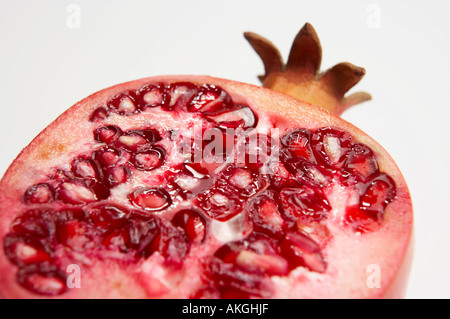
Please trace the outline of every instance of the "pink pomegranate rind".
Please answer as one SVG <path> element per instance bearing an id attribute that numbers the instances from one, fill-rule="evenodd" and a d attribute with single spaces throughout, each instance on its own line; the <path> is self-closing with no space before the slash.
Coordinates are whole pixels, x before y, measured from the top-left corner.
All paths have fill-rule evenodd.
<path id="1" fill-rule="evenodd" d="M 274 91 L 237 82 L 201 76 L 169 76 L 143 79 L 118 85 L 96 93 L 73 106 L 50 125 L 28 145 L 11 165 L 0 183 L 0 237 L 3 247 L 0 251 L 0 295 L 5 298 L 361 298 L 401 297 L 404 293 L 411 256 L 412 209 L 409 193 L 400 171 L 385 150 L 363 132 L 325 110 Z M 230 154 L 243 155 L 243 163 L 236 160 L 227 163 L 209 162 L 203 152 L 199 159 L 192 153 L 180 152 L 181 142 L 205 151 L 210 140 L 197 141 L 188 132 L 200 122 L 200 133 L 212 128 L 214 134 L 227 134 L 227 129 L 237 130 L 241 144 L 225 143 L 223 154 L 210 153 L 217 158 L 229 159 Z M 251 162 L 252 151 L 262 147 L 244 136 L 257 135 L 267 152 Z M 78 265 L 80 288 L 68 285 L 70 265 Z M 278 152 L 278 162 L 269 160 Z"/>

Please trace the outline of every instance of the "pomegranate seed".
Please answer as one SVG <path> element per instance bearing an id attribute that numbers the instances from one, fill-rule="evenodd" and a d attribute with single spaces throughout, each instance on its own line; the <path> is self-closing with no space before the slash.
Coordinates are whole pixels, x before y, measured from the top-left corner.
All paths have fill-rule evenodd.
<path id="1" fill-rule="evenodd" d="M 163 109 L 168 111 L 175 110 L 186 110 L 188 104 L 192 97 L 195 93 L 198 87 L 192 83 L 188 82 L 177 82 L 169 85 L 166 89 L 166 94 L 167 102 L 163 105 Z"/>
<path id="2" fill-rule="evenodd" d="M 353 139 L 349 133 L 334 128 L 328 127 L 319 129 L 312 135 L 311 140 L 312 148 L 316 158 L 320 164 L 324 165 L 329 168 L 340 169 L 343 165 L 352 147 Z"/>
<path id="3" fill-rule="evenodd" d="M 92 190 L 85 186 L 81 184 L 73 182 L 64 182 L 57 190 L 58 198 L 69 204 L 78 205 L 86 204 L 98 200 L 95 194 Z"/>
<path id="4" fill-rule="evenodd" d="M 200 112 L 206 115 L 218 114 L 227 110 L 230 108 L 231 99 L 225 91 L 220 88 L 213 85 L 203 85 L 197 92 L 195 96 L 191 100 L 188 106 L 188 112 Z"/>
<path id="5" fill-rule="evenodd" d="M 108 107 L 112 112 L 117 113 L 120 115 L 130 115 L 134 113 L 138 110 L 137 108 L 137 104 L 135 94 L 132 92 L 124 92 L 126 93 L 121 93 L 116 95 L 112 98 L 110 100 L 107 104 Z"/>
<path id="6" fill-rule="evenodd" d="M 89 230 L 87 224 L 79 221 L 74 220 L 70 220 L 62 223 L 57 224 L 56 233 L 56 237 L 59 243 L 76 251 L 83 251 L 85 245 L 91 241 L 89 234 Z"/>
<path id="7" fill-rule="evenodd" d="M 54 200 L 55 193 L 54 190 L 52 186 L 46 183 L 40 183 L 42 184 L 37 184 L 27 189 L 24 195 L 24 202 L 28 204 L 41 204 L 48 203 Z"/>
<path id="8" fill-rule="evenodd" d="M 314 187 L 323 187 L 328 186 L 332 179 L 332 172 L 320 166 L 307 161 L 300 157 L 296 158 L 289 158 L 284 161 L 284 165 L 288 171 L 292 173 L 295 177 L 297 181 L 308 185 Z"/>
<path id="9" fill-rule="evenodd" d="M 10 261 L 15 264 L 22 267 L 26 265 L 37 263 L 41 263 L 47 261 L 52 261 L 53 250 L 48 245 L 47 247 L 43 246 L 39 239 L 34 240 L 28 237 L 22 237 L 19 235 L 9 233 L 5 238 L 4 243 L 4 247 L 5 253 Z"/>
<path id="10" fill-rule="evenodd" d="M 180 227 L 185 231 L 187 236 L 192 242 L 199 243 L 203 241 L 205 237 L 206 233 L 206 229 L 205 222 L 204 218 L 197 212 L 193 210 L 182 210 L 175 215 L 172 220 L 172 225 Z"/>
<path id="11" fill-rule="evenodd" d="M 122 152 L 116 148 L 108 147 L 109 148 L 105 148 L 95 151 L 93 154 L 94 161 L 98 162 L 101 166 L 108 167 L 110 167 L 116 165 L 120 160 L 122 156 Z"/>
<path id="12" fill-rule="evenodd" d="M 30 210 L 18 216 L 14 221 L 11 226 L 13 231 L 19 234 L 27 234 L 34 237 L 39 238 L 47 238 L 53 235 L 55 230 L 54 220 L 55 216 L 55 212 L 51 210 L 44 210 L 37 209 L 33 210 Z"/>
<path id="13" fill-rule="evenodd" d="M 242 169 L 236 169 L 233 173 L 229 179 L 229 182 L 234 186 L 238 188 L 244 189 L 250 186 L 253 181 L 252 175 L 250 171 Z"/>
<path id="14" fill-rule="evenodd" d="M 112 143 L 118 139 L 122 134 L 123 133 L 119 127 L 113 125 L 109 125 L 109 126 L 100 127 L 94 131 L 94 138 L 96 141 L 108 144 Z"/>
<path id="15" fill-rule="evenodd" d="M 94 122 L 106 119 L 109 115 L 107 110 L 103 107 L 98 107 L 98 108 L 94 110 L 90 116 L 89 120 L 92 122 Z"/>
<path id="16" fill-rule="evenodd" d="M 263 255 L 247 250 L 243 250 L 238 254 L 236 258 L 236 262 L 237 266 L 244 270 L 251 272 L 257 273 L 261 273 L 269 275 L 286 275 L 288 272 L 288 262 L 283 258 L 279 256 L 275 255 Z"/>
<path id="17" fill-rule="evenodd" d="M 373 153 L 371 149 L 366 146 L 358 143 L 354 144 L 349 154 L 345 164 L 346 169 L 348 170 L 359 178 L 359 180 L 365 181 L 373 175 L 378 172 L 378 165 Z"/>
<path id="18" fill-rule="evenodd" d="M 125 183 L 131 174 L 131 169 L 124 165 L 122 165 L 114 167 L 108 168 L 106 175 L 106 182 L 108 186 L 113 187 L 114 187 L 123 183 Z"/>
<path id="19" fill-rule="evenodd" d="M 101 205 L 91 208 L 89 211 L 89 221 L 94 225 L 101 228 L 112 228 L 123 223 L 124 219 L 126 215 L 126 211 L 117 207 L 110 205 L 105 206 Z"/>
<path id="20" fill-rule="evenodd" d="M 255 127 L 257 123 L 257 119 L 251 108 L 247 107 L 240 107 L 240 108 L 214 116 L 208 117 L 208 120 L 215 122 L 222 129 L 226 129 L 231 128 L 236 129 L 240 127 L 244 129 L 251 128 Z"/>
<path id="21" fill-rule="evenodd" d="M 395 197 L 395 184 L 393 180 L 385 174 L 381 174 L 370 182 L 365 192 L 361 197 L 360 202 L 360 207 L 361 209 L 375 213 L 383 213 L 385 208 Z"/>
<path id="22" fill-rule="evenodd" d="M 118 145 L 123 147 L 128 150 L 134 152 L 138 151 L 142 151 L 149 148 L 152 144 L 161 140 L 161 136 L 159 134 L 157 130 L 151 129 L 147 129 L 145 130 L 131 130 L 126 132 L 121 136 L 119 137 L 118 141 Z"/>
<path id="23" fill-rule="evenodd" d="M 129 195 L 129 198 L 134 205 L 148 211 L 159 211 L 164 209 L 171 205 L 172 201 L 169 194 L 165 190 L 161 188 L 140 188 Z"/>
<path id="24" fill-rule="evenodd" d="M 168 98 L 165 92 L 163 83 L 158 85 L 147 85 L 141 88 L 138 92 L 138 98 L 141 109 L 144 109 L 148 107 L 151 108 L 160 106 L 168 104 Z"/>
<path id="25" fill-rule="evenodd" d="M 78 158 L 73 161 L 71 165 L 71 169 L 74 175 L 75 176 L 86 179 L 99 179 L 99 170 L 95 162 L 96 161 L 94 161 L 90 159 Z"/>
<path id="26" fill-rule="evenodd" d="M 150 171 L 161 166 L 164 162 L 165 150 L 160 147 L 152 147 L 152 148 L 142 152 L 134 154 L 131 158 L 130 161 L 137 169 L 146 171 Z"/>
<path id="27" fill-rule="evenodd" d="M 17 279 L 19 284 L 28 290 L 37 294 L 43 295 L 54 296 L 64 293 L 67 289 L 65 276 L 56 266 L 46 263 L 34 264 L 26 267 L 20 268 L 17 274 Z"/>
<path id="28" fill-rule="evenodd" d="M 320 220 L 327 218 L 327 212 L 331 210 L 331 207 L 326 197 L 320 188 L 313 189 L 305 185 L 300 188 L 286 188 L 282 190 L 280 194 L 283 206 L 289 217 L 299 218 L 308 223 L 309 221 Z"/>
<path id="29" fill-rule="evenodd" d="M 312 151 L 310 142 L 311 134 L 309 130 L 304 129 L 300 129 L 288 133 L 281 137 L 281 142 L 282 146 L 286 148 L 290 156 L 297 157 L 301 157 L 311 162 L 316 162 Z"/>
<path id="30" fill-rule="evenodd" d="M 320 251 L 320 247 L 312 239 L 301 233 L 289 233 L 281 240 L 280 245 L 282 254 L 288 261 L 290 270 L 301 266 L 305 267 L 312 271 L 322 273 L 326 270 L 327 266 Z"/>
<path id="31" fill-rule="evenodd" d="M 255 197 L 254 197 L 250 203 L 248 211 L 250 219 L 251 219 L 253 224 L 254 230 L 259 232 L 273 234 L 281 234 L 285 222 L 280 213 L 281 206 L 277 193 L 273 191 L 267 191 Z"/>

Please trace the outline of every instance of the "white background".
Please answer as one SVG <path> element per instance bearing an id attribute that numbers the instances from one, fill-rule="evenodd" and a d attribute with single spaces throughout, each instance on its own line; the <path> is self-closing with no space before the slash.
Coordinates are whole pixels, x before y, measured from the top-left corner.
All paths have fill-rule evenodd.
<path id="1" fill-rule="evenodd" d="M 204 74 L 258 84 L 257 75 L 263 72 L 262 63 L 242 36 L 243 31 L 253 31 L 273 40 L 286 58 L 294 36 L 305 22 L 311 22 L 318 33 L 323 47 L 323 69 L 342 61 L 348 61 L 366 68 L 368 74 L 356 89 L 371 92 L 374 99 L 345 113 L 344 118 L 361 128 L 383 145 L 397 162 L 410 188 L 415 212 L 416 249 L 407 298 L 450 298 L 450 171 L 449 122 L 450 26 L 449 1 L 280 1 L 136 1 L 49 0 L 31 1 L 1 0 L 0 8 L 0 176 L 23 147 L 57 116 L 77 101 L 96 91 L 120 82 L 161 74 Z M 80 27 L 70 21 L 70 4 L 80 11 Z"/>

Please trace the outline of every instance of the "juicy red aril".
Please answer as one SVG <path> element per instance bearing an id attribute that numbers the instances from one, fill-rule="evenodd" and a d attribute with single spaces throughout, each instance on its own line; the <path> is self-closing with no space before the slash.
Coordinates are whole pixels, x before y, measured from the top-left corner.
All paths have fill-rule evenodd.
<path id="1" fill-rule="evenodd" d="M 253 225 L 254 230 L 263 233 L 265 233 L 281 235 L 285 221 L 280 213 L 280 209 L 282 209 L 278 195 L 275 191 L 267 191 L 252 198 L 248 209 L 248 213 Z"/>
<path id="2" fill-rule="evenodd" d="M 53 187 L 50 185 L 46 183 L 40 183 L 42 184 L 37 184 L 27 189 L 24 195 L 24 199 L 25 203 L 32 204 L 43 204 L 48 203 L 54 200 L 55 193 Z"/>
<path id="3" fill-rule="evenodd" d="M 122 156 L 122 152 L 119 150 L 115 148 L 109 147 L 94 151 L 93 156 L 94 160 L 101 164 L 102 166 L 107 167 L 113 166 L 117 164 L 120 160 Z"/>
<path id="4" fill-rule="evenodd" d="M 53 251 L 50 247 L 45 245 L 45 240 L 43 244 L 40 239 L 34 239 L 28 236 L 22 237 L 21 235 L 9 233 L 5 238 L 4 243 L 4 247 L 5 253 L 9 260 L 18 266 L 22 266 L 35 263 L 39 263 L 52 260 Z"/>
<path id="5" fill-rule="evenodd" d="M 241 198 L 245 199 L 250 197 L 257 193 L 260 190 L 266 186 L 267 181 L 260 175 L 256 172 L 249 169 L 245 167 L 241 168 L 230 165 L 222 171 L 222 175 L 218 179 L 216 183 L 216 188 L 225 190 L 228 194 L 237 194 Z"/>
<path id="6" fill-rule="evenodd" d="M 136 152 L 148 148 L 152 144 L 161 140 L 162 139 L 158 131 L 154 129 L 146 129 L 142 130 L 131 130 L 124 133 L 118 140 L 118 145 L 121 146 L 130 151 Z"/>
<path id="7" fill-rule="evenodd" d="M 125 183 L 131 174 L 131 170 L 126 166 L 125 165 L 121 165 L 119 166 L 108 168 L 108 169 L 106 173 L 106 182 L 110 187 L 114 187 L 123 183 Z"/>
<path id="8" fill-rule="evenodd" d="M 257 119 L 255 115 L 252 110 L 248 107 L 240 107 L 234 110 L 222 113 L 218 115 L 208 117 L 209 120 L 215 122 L 222 129 L 226 129 L 230 128 L 234 129 L 241 128 L 245 129 L 250 128 L 256 127 Z"/>
<path id="9" fill-rule="evenodd" d="M 35 238 L 45 238 L 53 235 L 55 230 L 54 219 L 55 212 L 51 210 L 44 210 L 37 209 L 33 210 L 30 210 L 18 216 L 15 220 L 11 225 L 11 230 L 19 234 L 31 236 Z"/>
<path id="10" fill-rule="evenodd" d="M 332 176 L 332 172 L 323 167 L 320 166 L 307 161 L 300 157 L 298 158 L 289 158 L 284 161 L 284 165 L 288 171 L 294 175 L 297 180 L 301 182 L 309 185 L 313 187 L 323 187 L 327 186 L 331 182 Z"/>
<path id="11" fill-rule="evenodd" d="M 164 162 L 165 150 L 160 147 L 153 147 L 148 150 L 133 154 L 130 161 L 137 169 L 146 171 L 150 171 L 161 166 Z"/>
<path id="12" fill-rule="evenodd" d="M 358 184 L 361 194 L 359 204 L 357 205 L 347 207 L 344 220 L 346 224 L 349 224 L 355 231 L 364 232 L 371 230 L 372 231 L 378 228 L 383 217 L 384 211 L 387 205 L 394 200 L 396 192 L 395 189 L 395 184 L 391 178 L 385 174 L 380 174 L 366 184 Z"/>
<path id="13" fill-rule="evenodd" d="M 37 294 L 43 295 L 54 296 L 62 294 L 67 290 L 66 279 L 64 273 L 55 266 L 48 263 L 44 263 L 40 264 L 33 264 L 19 269 L 17 276 L 17 280 L 19 284 L 28 290 Z"/>
<path id="14" fill-rule="evenodd" d="M 168 101 L 168 97 L 165 91 L 163 84 L 153 85 L 149 84 L 141 88 L 138 92 L 138 98 L 139 104 L 141 109 L 157 107 L 163 105 L 167 105 Z"/>
<path id="15" fill-rule="evenodd" d="M 172 225 L 180 227 L 186 232 L 187 237 L 193 242 L 198 243 L 202 242 L 205 237 L 206 233 L 206 229 L 205 222 L 204 218 L 197 212 L 193 210 L 182 210 L 175 215 L 172 220 Z"/>
<path id="16" fill-rule="evenodd" d="M 363 181 L 365 181 L 372 175 L 378 172 L 378 165 L 372 150 L 363 144 L 358 143 L 354 144 L 349 154 L 345 164 L 346 169 L 348 170 L 358 178 Z"/>
<path id="17" fill-rule="evenodd" d="M 188 104 L 192 97 L 195 93 L 198 87 L 194 84 L 189 82 L 176 82 L 170 84 L 165 90 L 167 102 L 163 104 L 162 108 L 168 111 L 175 110 L 186 111 Z"/>
<path id="18" fill-rule="evenodd" d="M 205 191 L 200 194 L 195 198 L 194 203 L 199 207 L 209 216 L 215 219 L 222 221 L 228 220 L 237 214 L 242 210 L 242 205 L 241 201 L 234 196 L 224 193 L 223 190 L 215 189 L 210 189 Z"/>
<path id="19" fill-rule="evenodd" d="M 117 113 L 120 115 L 129 115 L 134 113 L 138 111 L 137 105 L 136 98 L 135 94 L 132 92 L 128 92 L 124 93 L 121 93 L 116 95 L 109 100 L 107 104 L 108 107 L 111 112 Z"/>
<path id="20" fill-rule="evenodd" d="M 327 212 L 331 210 L 331 207 L 324 193 L 320 188 L 314 189 L 304 185 L 299 188 L 286 188 L 282 190 L 280 194 L 284 209 L 287 214 L 292 217 L 299 218 L 306 222 L 324 219 L 327 217 Z"/>
<path id="21" fill-rule="evenodd" d="M 88 224 L 80 221 L 74 220 L 70 220 L 57 224 L 56 233 L 56 237 L 59 243 L 63 244 L 65 246 L 69 247 L 74 250 L 79 251 L 83 251 L 85 246 L 91 239 L 89 235 L 89 228 Z"/>
<path id="22" fill-rule="evenodd" d="M 196 94 L 190 102 L 188 106 L 188 112 L 200 112 L 206 115 L 217 114 L 225 111 L 230 108 L 231 100 L 230 96 L 225 91 L 220 88 L 213 85 L 203 85 L 196 93 Z"/>
<path id="23" fill-rule="evenodd" d="M 73 161 L 71 165 L 71 169 L 74 175 L 81 178 L 90 179 L 98 179 L 100 178 L 99 173 L 99 169 L 94 161 L 90 159 L 78 158 Z"/>
<path id="24" fill-rule="evenodd" d="M 311 141 L 313 151 L 318 162 L 328 167 L 337 169 L 341 168 L 349 153 L 353 142 L 351 135 L 346 132 L 332 128 L 321 128 L 312 134 Z"/>
<path id="25" fill-rule="evenodd" d="M 312 151 L 310 142 L 311 134 L 309 130 L 299 129 L 300 130 L 295 130 L 286 134 L 281 138 L 281 142 L 282 146 L 286 148 L 290 156 L 297 157 L 302 157 L 308 161 L 315 162 L 315 159 Z"/>
<path id="26" fill-rule="evenodd" d="M 100 206 L 91 208 L 89 211 L 89 218 L 91 223 L 96 226 L 101 228 L 105 228 L 114 227 L 122 223 L 126 215 L 125 211 L 113 206 L 109 205 L 104 206 L 102 205 Z"/>
<path id="27" fill-rule="evenodd" d="M 160 188 L 140 188 L 129 195 L 130 201 L 136 206 L 145 210 L 150 211 L 159 211 L 164 209 L 171 205 L 172 201 L 170 195 L 164 189 Z"/>
<path id="28" fill-rule="evenodd" d="M 94 138 L 96 141 L 108 144 L 112 143 L 118 139 L 122 134 L 122 132 L 120 128 L 116 126 L 112 125 L 101 127 L 94 131 Z"/>
<path id="29" fill-rule="evenodd" d="M 241 165 L 245 165 L 254 169 L 257 169 L 267 162 L 269 156 L 273 155 L 273 148 L 277 147 L 278 143 L 271 136 L 259 133 L 246 136 L 243 142 L 237 145 L 237 155 L 236 162 Z"/>
<path id="30" fill-rule="evenodd" d="M 98 108 L 94 110 L 90 116 L 89 120 L 92 122 L 98 121 L 106 119 L 109 115 L 107 109 L 103 107 L 98 107 Z"/>
<path id="31" fill-rule="evenodd" d="M 160 231 L 160 224 L 159 220 L 153 217 L 145 217 L 134 214 L 134 219 L 130 218 L 123 224 L 120 227 L 113 229 L 105 235 L 102 241 L 103 245 L 110 248 L 114 248 L 126 253 L 132 251 L 138 256 L 148 257 L 155 251 L 151 244 L 158 238 Z"/>
<path id="32" fill-rule="evenodd" d="M 365 192 L 360 199 L 360 208 L 369 211 L 378 213 L 382 213 L 387 205 L 394 199 L 395 195 L 395 184 L 393 180 L 385 174 L 381 174 L 370 182 Z"/>
<path id="33" fill-rule="evenodd" d="M 58 198 L 67 203 L 75 205 L 80 205 L 85 204 L 96 201 L 97 197 L 95 193 L 89 188 L 79 182 L 65 182 L 60 185 L 57 190 L 57 194 Z"/>
<path id="34" fill-rule="evenodd" d="M 320 247 L 312 239 L 301 233 L 288 233 L 281 241 L 280 245 L 282 256 L 288 260 L 290 269 L 294 269 L 300 266 L 306 267 L 312 271 L 323 273 L 326 269 L 327 265 L 321 253 Z"/>

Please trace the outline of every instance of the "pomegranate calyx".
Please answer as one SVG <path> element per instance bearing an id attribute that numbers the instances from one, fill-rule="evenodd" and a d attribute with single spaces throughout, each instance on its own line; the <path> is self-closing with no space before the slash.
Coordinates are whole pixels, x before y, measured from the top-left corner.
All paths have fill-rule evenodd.
<path id="1" fill-rule="evenodd" d="M 365 69 L 346 62 L 337 64 L 324 72 L 320 72 L 320 67 L 322 56 L 322 49 L 318 36 L 311 24 L 306 23 L 296 36 L 292 45 L 287 63 L 283 62 L 280 52 L 272 42 L 257 34 L 245 31 L 244 36 L 262 60 L 265 68 L 265 74 L 258 76 L 264 87 L 288 94 L 302 100 L 326 109 L 338 116 L 352 106 L 370 100 L 372 96 L 364 91 L 345 96 L 346 92 L 359 82 L 365 76 Z"/>

